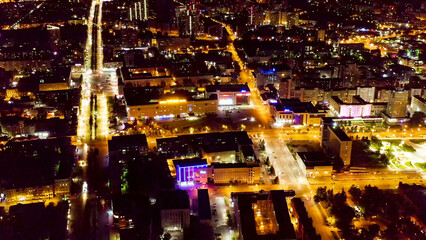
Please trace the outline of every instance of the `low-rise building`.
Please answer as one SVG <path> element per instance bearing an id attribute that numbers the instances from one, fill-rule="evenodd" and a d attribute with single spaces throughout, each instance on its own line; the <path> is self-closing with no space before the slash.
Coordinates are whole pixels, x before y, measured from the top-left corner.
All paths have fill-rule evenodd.
<path id="1" fill-rule="evenodd" d="M 208 167 L 206 159 L 196 158 L 191 159 L 173 160 L 174 169 L 176 176 L 177 183 L 180 185 L 190 185 L 196 183 L 203 183 L 203 184 L 207 183 L 208 177 Z"/>
<path id="2" fill-rule="evenodd" d="M 249 87 L 246 85 L 207 85 L 205 88 L 208 97 L 209 96 L 216 95 L 218 100 L 218 104 L 221 105 L 246 105 L 250 103 L 250 95 L 251 95 Z"/>
<path id="3" fill-rule="evenodd" d="M 353 103 L 347 103 L 342 101 L 339 97 L 335 96 L 332 96 L 331 99 L 330 104 L 330 108 L 334 115 L 340 117 L 367 117 L 371 115 L 371 104 L 365 101 L 361 98 L 358 96 L 354 96 L 352 102 Z"/>
<path id="4" fill-rule="evenodd" d="M 214 115 L 218 115 L 218 101 L 216 95 L 212 95 L 207 98 L 196 98 L 185 96 L 176 96 L 172 95 L 168 96 L 163 96 L 156 99 L 154 98 L 148 100 L 142 98 L 134 98 L 126 97 L 126 92 L 125 92 L 128 114 L 129 118 L 138 120 L 150 118 L 158 119 L 171 118 L 178 116 L 183 116 L 181 117 L 192 115 L 199 116 Z"/>
<path id="5" fill-rule="evenodd" d="M 230 163 L 226 164 L 218 163 L 212 163 L 211 168 L 212 166 L 212 178 L 215 184 L 243 183 L 244 184 L 256 184 L 260 182 L 260 168 L 259 164 L 255 163 Z"/>
<path id="6" fill-rule="evenodd" d="M 15 139 L 8 142 L 0 153 L 0 165 L 9 167 L 0 169 L 0 188 L 4 193 L 7 203 L 12 203 L 20 201 L 45 200 L 55 197 L 69 196 L 70 191 L 72 167 L 75 161 L 74 154 L 75 151 L 70 138 L 60 137 L 62 138 L 36 139 Z"/>
<path id="7" fill-rule="evenodd" d="M 286 200 L 287 194 L 282 190 L 273 190 L 269 192 L 251 192 L 231 193 L 231 197 L 234 203 L 234 211 L 236 224 L 239 232 L 240 239 L 245 240 L 274 239 L 285 239 L 289 240 L 293 239 L 297 239 L 293 225 L 291 222 Z"/>
<path id="8" fill-rule="evenodd" d="M 161 226 L 164 230 L 169 231 L 181 231 L 190 226 L 190 204 L 189 197 L 187 192 L 183 190 L 173 190 L 175 191 L 161 192 L 159 198 L 161 211 Z"/>
<path id="9" fill-rule="evenodd" d="M 296 157 L 297 162 L 302 171 L 305 176 L 309 178 L 314 177 L 312 178 L 319 177 L 331 177 L 333 170 L 333 163 L 330 159 L 325 153 L 321 152 L 297 152 Z"/>
<path id="10" fill-rule="evenodd" d="M 316 126 L 320 125 L 321 117 L 328 117 L 327 109 L 316 107 L 310 102 L 302 102 L 298 99 L 281 99 L 280 103 L 275 104 L 271 104 L 271 110 L 276 122 L 286 125 L 295 125 Z"/>
<path id="11" fill-rule="evenodd" d="M 50 185 L 36 186 L 32 186 L 20 188 L 5 189 L 4 193 L 8 203 L 13 203 L 22 201 L 43 200 L 50 199 L 54 197 L 66 196 L 70 196 L 70 191 L 71 179 L 57 179 L 54 183 Z"/>

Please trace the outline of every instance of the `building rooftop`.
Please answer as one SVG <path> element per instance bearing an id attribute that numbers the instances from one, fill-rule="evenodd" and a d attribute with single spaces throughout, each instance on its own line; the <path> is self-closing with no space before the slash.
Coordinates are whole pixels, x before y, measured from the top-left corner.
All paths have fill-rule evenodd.
<path id="1" fill-rule="evenodd" d="M 113 136 L 111 140 L 108 141 L 108 147 L 109 151 L 117 151 L 122 149 L 125 148 L 137 146 L 140 147 L 147 147 L 147 140 L 145 134 L 137 134 L 135 135 L 115 136 Z"/>
<path id="2" fill-rule="evenodd" d="M 218 91 L 223 92 L 250 92 L 250 90 L 248 86 L 243 84 L 240 84 L 236 85 L 206 85 L 205 90 L 206 88 L 206 92 L 214 92 Z"/>
<path id="3" fill-rule="evenodd" d="M 0 181 L 0 187 L 9 189 L 40 186 L 53 184 L 55 179 L 65 179 L 71 177 L 72 168 L 74 163 L 74 146 L 72 146 L 70 138 L 66 137 L 59 138 L 10 140 L 6 145 L 6 149 L 0 152 Z"/>
<path id="4" fill-rule="evenodd" d="M 188 193 L 184 190 L 172 190 L 174 191 L 169 191 L 161 192 L 159 195 L 160 205 L 162 210 L 184 209 L 189 209 L 190 205 Z"/>
<path id="5" fill-rule="evenodd" d="M 185 159 L 173 160 L 173 164 L 176 166 L 183 167 L 193 166 L 206 165 L 207 167 L 207 163 L 206 159 L 198 158 L 200 157 L 197 157 L 193 158 L 189 158 Z"/>
<path id="6" fill-rule="evenodd" d="M 277 111 L 291 112 L 298 113 L 317 113 L 319 112 L 317 108 L 310 102 L 302 102 L 298 99 L 282 99 L 280 100 L 281 104 L 277 104 L 276 107 Z"/>
<path id="7" fill-rule="evenodd" d="M 240 168 L 255 167 L 259 167 L 259 164 L 255 164 L 239 163 L 216 163 L 215 162 L 211 163 L 211 165 L 214 169 L 227 168 Z"/>
<path id="8" fill-rule="evenodd" d="M 125 87 L 124 90 L 124 96 L 126 100 L 127 105 L 131 106 L 136 105 L 154 104 L 157 103 L 160 98 L 163 94 L 163 88 L 161 87 Z"/>
<path id="9" fill-rule="evenodd" d="M 169 138 L 165 138 L 157 139 L 157 146 L 160 153 L 170 158 L 175 158 L 187 156 L 189 154 L 201 154 L 202 150 L 207 150 L 212 152 L 216 145 L 221 149 L 232 149 L 238 152 L 238 146 L 247 145 L 251 145 L 253 144 L 246 131 L 238 131 L 236 132 L 219 132 L 200 134 L 181 135 L 176 137 Z"/>
<path id="10" fill-rule="evenodd" d="M 362 98 L 358 95 L 354 95 L 356 96 L 353 96 L 353 102 L 356 103 L 364 104 L 368 104 L 368 102 L 367 102 Z"/>
<path id="11" fill-rule="evenodd" d="M 292 223 L 291 222 L 286 200 L 286 193 L 281 190 L 273 190 L 269 192 L 259 191 L 261 192 L 251 192 L 231 193 L 231 196 L 235 203 L 234 211 L 239 213 L 239 220 L 240 230 L 244 239 L 249 240 L 286 239 L 296 239 L 295 231 Z M 254 212 L 254 204 L 263 205 L 267 203 L 263 208 L 264 211 L 260 213 L 266 217 L 270 223 L 269 227 L 271 231 L 256 231 L 257 224 L 255 217 L 259 214 Z M 268 207 L 272 207 L 273 212 L 267 210 Z M 278 232 L 276 229 L 275 223 L 278 224 Z M 275 216 L 271 216 L 271 212 L 274 215 Z"/>
<path id="12" fill-rule="evenodd" d="M 352 141 L 347 135 L 340 127 L 336 126 L 329 126 L 330 130 L 341 140 L 339 141 Z"/>
<path id="13" fill-rule="evenodd" d="M 200 220 L 211 220 L 211 213 L 209 197 L 208 189 L 198 189 L 198 208 L 199 216 Z"/>
<path id="14" fill-rule="evenodd" d="M 333 164 L 329 157 L 323 152 L 297 152 L 297 153 L 300 157 L 304 163 L 306 167 L 323 166 L 328 166 L 333 165 Z"/>
<path id="15" fill-rule="evenodd" d="M 426 104 L 426 99 L 425 99 L 418 95 L 414 95 L 416 96 L 412 96 L 421 102 L 425 104 Z"/>

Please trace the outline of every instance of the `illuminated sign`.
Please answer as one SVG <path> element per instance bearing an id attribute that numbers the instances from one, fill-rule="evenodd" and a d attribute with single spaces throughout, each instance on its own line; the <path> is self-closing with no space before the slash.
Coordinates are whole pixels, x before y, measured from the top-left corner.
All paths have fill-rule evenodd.
<path id="1" fill-rule="evenodd" d="M 208 173 L 204 170 L 200 170 L 200 168 L 203 169 L 207 168 L 209 166 L 206 164 L 201 164 L 203 165 L 186 166 L 182 167 L 178 165 L 177 166 L 177 172 L 176 170 L 177 179 L 179 183 L 190 182 L 198 181 L 201 179 L 198 179 L 199 175 L 195 173 L 198 172 L 201 174 L 205 174 Z"/>
<path id="2" fill-rule="evenodd" d="M 219 99 L 219 105 L 233 105 L 234 103 L 233 98 L 227 97 L 229 98 L 223 98 Z"/>
<path id="3" fill-rule="evenodd" d="M 247 93 L 238 93 L 235 95 L 240 96 L 249 96 L 252 94 L 249 92 Z"/>
<path id="4" fill-rule="evenodd" d="M 170 99 L 163 101 L 159 101 L 160 104 L 172 104 L 181 103 L 185 103 L 188 101 L 185 99 Z"/>

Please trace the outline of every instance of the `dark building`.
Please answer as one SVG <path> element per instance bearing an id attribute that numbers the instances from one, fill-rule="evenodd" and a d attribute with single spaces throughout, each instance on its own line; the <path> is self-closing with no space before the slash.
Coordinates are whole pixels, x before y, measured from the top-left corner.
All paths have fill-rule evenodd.
<path id="1" fill-rule="evenodd" d="M 320 144 L 323 149 L 329 154 L 342 160 L 344 166 L 349 166 L 351 162 L 352 146 L 352 141 L 346 134 L 338 125 L 336 121 L 334 123 L 333 118 L 325 117 L 321 119 L 320 132 Z"/>
<path id="2" fill-rule="evenodd" d="M 282 190 L 273 190 L 269 192 L 252 192 L 232 193 L 231 196 L 234 202 L 234 211 L 236 223 L 239 230 L 240 239 L 247 240 L 286 239 L 297 239 L 293 225 L 291 222 L 289 212 L 286 201 L 287 194 Z"/>
<path id="3" fill-rule="evenodd" d="M 137 134 L 139 135 L 116 136 L 112 137 L 112 139 L 108 141 L 109 157 L 109 175 L 111 186 L 111 191 L 114 193 L 120 193 L 124 187 L 122 184 L 122 180 L 123 176 L 127 174 L 129 162 L 138 159 L 147 154 L 148 148 L 146 137 L 144 134 Z"/>
<path id="4" fill-rule="evenodd" d="M 239 146 L 247 145 L 251 145 L 253 144 L 250 138 L 248 137 L 247 132 L 218 132 L 214 133 L 200 134 L 185 135 L 181 135 L 177 137 L 169 138 L 157 139 L 157 147 L 160 154 L 167 158 L 177 158 L 187 156 L 201 156 L 202 150 L 207 147 L 212 148 L 227 149 L 232 150 L 239 151 Z"/>
<path id="5" fill-rule="evenodd" d="M 291 201 L 294 211 L 294 215 L 298 220 L 299 224 L 297 224 L 298 230 L 299 239 L 304 240 L 321 240 L 321 235 L 317 234 L 315 228 L 313 227 L 313 223 L 312 219 L 308 216 L 308 213 L 302 200 L 303 199 L 297 198 L 293 198 Z"/>
<path id="6" fill-rule="evenodd" d="M 174 14 L 175 4 L 172 0 L 155 0 L 155 7 L 156 17 L 156 21 L 162 23 L 171 23 L 173 19 Z"/>

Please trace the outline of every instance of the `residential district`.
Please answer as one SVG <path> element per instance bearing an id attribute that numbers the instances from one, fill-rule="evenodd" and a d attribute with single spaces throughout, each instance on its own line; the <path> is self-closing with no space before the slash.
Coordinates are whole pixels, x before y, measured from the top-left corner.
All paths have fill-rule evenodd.
<path id="1" fill-rule="evenodd" d="M 426 0 L 59 0 L 0 0 L 0 240 L 70 239 L 75 240 L 111 239 L 242 240 L 296 239 L 307 240 L 332 239 L 426 239 L 426 117 Z"/>

